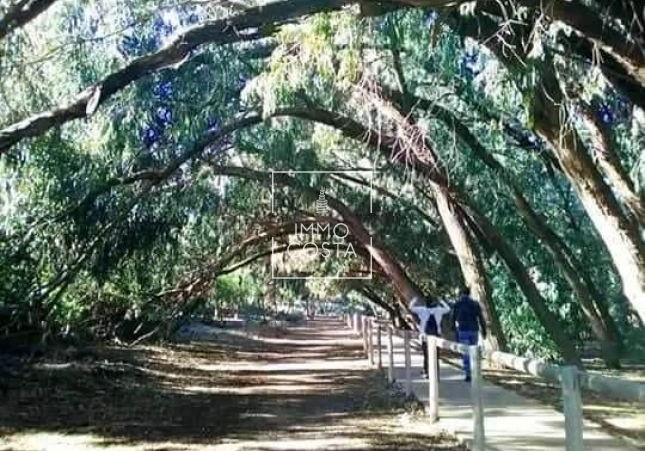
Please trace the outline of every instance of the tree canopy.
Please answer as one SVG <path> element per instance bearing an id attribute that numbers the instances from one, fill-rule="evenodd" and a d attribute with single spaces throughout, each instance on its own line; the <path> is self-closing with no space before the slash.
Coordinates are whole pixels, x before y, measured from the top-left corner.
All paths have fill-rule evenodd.
<path id="1" fill-rule="evenodd" d="M 0 272 L 0 331 L 6 336 L 135 338 L 154 329 L 168 331 L 205 306 L 254 308 L 279 298 L 289 302 L 312 296 L 334 298 L 349 305 L 362 300 L 378 306 L 403 324 L 412 297 L 451 298 L 464 283 L 482 305 L 494 347 L 579 362 L 586 343 L 596 342 L 607 365 L 618 366 L 625 339 L 641 332 L 645 316 L 645 11 L 636 0 L 512 1 L 401 0 L 392 2 L 331 0 L 218 1 L 146 0 L 0 0 Z M 298 224 L 333 226 L 342 222 L 348 229 L 347 241 L 355 255 L 343 265 L 331 258 L 286 258 Z M 321 188 L 327 193 L 327 213 L 313 209 Z M 354 279 L 315 279 L 342 273 Z M 274 279 L 275 273 L 308 279 Z"/>

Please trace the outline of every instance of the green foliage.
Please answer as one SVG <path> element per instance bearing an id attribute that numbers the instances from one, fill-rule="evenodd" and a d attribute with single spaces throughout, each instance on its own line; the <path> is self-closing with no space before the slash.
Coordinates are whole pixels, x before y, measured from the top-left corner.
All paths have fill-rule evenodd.
<path id="1" fill-rule="evenodd" d="M 271 188 L 262 182 L 213 175 L 208 164 L 251 168 L 269 174 L 271 170 L 318 171 L 364 167 L 380 167 L 373 182 L 379 189 L 371 205 L 365 184 L 313 173 L 294 176 L 303 187 L 326 187 L 351 208 L 417 286 L 436 297 L 451 298 L 462 281 L 461 270 L 429 191 L 428 181 L 410 167 L 393 164 L 391 158 L 332 127 L 300 119 L 270 116 L 282 107 L 321 108 L 367 125 L 371 132 L 398 136 L 397 122 L 374 98 L 374 85 L 399 92 L 441 163 L 451 186 L 460 188 L 513 246 L 551 310 L 565 323 L 568 337 L 587 337 L 590 331 L 572 287 L 543 244 L 527 226 L 512 199 L 510 179 L 581 263 L 581 270 L 596 283 L 623 331 L 630 332 L 629 309 L 610 257 L 567 179 L 548 165 L 549 149 L 533 135 L 536 77 L 558 29 L 534 36 L 528 63 L 520 67 L 504 67 L 488 49 L 461 35 L 452 15 L 433 15 L 426 9 L 404 9 L 362 21 L 350 10 L 321 14 L 281 27 L 273 37 L 258 43 L 255 35 L 231 45 L 199 47 L 185 63 L 144 76 L 104 103 L 89 119 L 75 121 L 18 145 L 0 159 L 0 307 L 10 318 L 1 330 L 15 332 L 28 327 L 44 334 L 108 338 L 182 319 L 197 311 L 237 309 L 250 315 L 295 307 L 302 299 L 332 297 L 354 307 L 362 301 L 359 286 L 344 282 L 270 282 L 268 260 L 260 257 L 239 270 L 221 275 L 228 267 L 269 249 L 270 239 L 246 248 L 243 241 L 312 203 L 312 192 L 279 186 L 274 189 L 276 212 L 271 214 Z M 217 3 L 138 0 L 63 1 L 1 44 L 0 128 L 62 103 L 132 60 L 162 48 L 177 33 L 196 24 L 230 15 L 228 8 Z M 576 108 L 585 102 L 597 109 L 607 104 L 617 117 L 610 134 L 615 151 L 640 193 L 645 192 L 645 116 L 607 82 L 598 70 L 589 70 L 574 59 L 559 56 L 557 68 L 569 93 L 574 124 L 587 144 L 595 141 Z M 554 359 L 558 353 L 505 267 L 471 226 L 469 230 L 484 260 L 502 325 L 513 351 Z M 252 113 L 267 120 L 217 139 L 162 178 L 155 177 L 200 141 Z M 505 172 L 505 176 L 488 168 L 457 133 L 455 125 L 439 118 L 433 103 L 456 115 Z M 389 282 L 374 279 L 365 285 L 392 306 L 394 291 Z M 319 275 L 335 274 L 339 266 L 327 263 L 312 271 Z M 275 47 L 268 58 L 256 57 L 263 44 Z M 416 107 L 415 96 L 430 101 L 430 108 Z M 302 274 L 312 270 L 304 265 L 293 270 Z"/>

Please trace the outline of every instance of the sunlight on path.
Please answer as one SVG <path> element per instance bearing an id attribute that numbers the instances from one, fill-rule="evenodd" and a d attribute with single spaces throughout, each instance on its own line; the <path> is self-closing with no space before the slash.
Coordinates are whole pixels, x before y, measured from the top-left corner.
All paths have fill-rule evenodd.
<path id="1" fill-rule="evenodd" d="M 382 375 L 370 370 L 361 352 L 361 341 L 352 337 L 339 321 L 317 320 L 304 327 L 294 327 L 282 338 L 263 338 L 238 335 L 220 344 L 221 334 L 213 333 L 210 341 L 183 343 L 169 349 L 155 347 L 140 364 L 122 365 L 145 376 L 153 391 L 144 396 L 163 399 L 159 404 L 164 413 L 141 409 L 141 396 L 126 400 L 124 418 L 119 414 L 109 422 L 91 422 L 84 427 L 47 427 L 18 430 L 0 439 L 0 451 L 78 451 L 82 450 L 129 451 L 238 451 L 343 450 L 352 451 L 418 449 L 455 451 L 461 449 L 454 441 L 427 435 L 432 430 L 427 426 L 414 426 L 410 416 L 400 411 L 401 399 L 395 400 L 389 394 Z M 108 398 L 104 404 L 106 409 L 118 409 Z"/>

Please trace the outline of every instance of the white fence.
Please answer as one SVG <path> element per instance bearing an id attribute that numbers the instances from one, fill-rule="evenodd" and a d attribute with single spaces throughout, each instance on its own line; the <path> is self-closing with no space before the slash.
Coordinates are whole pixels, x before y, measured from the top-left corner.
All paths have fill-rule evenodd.
<path id="1" fill-rule="evenodd" d="M 633 382 L 618 378 L 592 374 L 580 370 L 574 366 L 563 366 L 551 364 L 498 351 L 493 352 L 484 350 L 478 346 L 468 346 L 436 337 L 430 337 L 427 348 L 429 376 L 428 381 L 429 399 L 428 416 L 433 423 L 439 419 L 439 395 L 438 348 L 469 356 L 471 369 L 471 392 L 473 411 L 473 451 L 485 451 L 485 407 L 483 403 L 482 389 L 483 379 L 481 362 L 484 358 L 505 367 L 551 381 L 561 386 L 565 423 L 566 451 L 583 451 L 583 416 L 580 389 L 583 387 L 603 395 L 631 402 L 645 403 L 645 384 Z M 348 327 L 363 338 L 363 347 L 370 364 L 374 365 L 376 352 L 377 367 L 382 370 L 382 330 L 387 330 L 388 380 L 394 383 L 394 356 L 393 335 L 402 336 L 404 343 L 404 358 L 405 364 L 404 387 L 406 395 L 412 395 L 411 358 L 411 330 L 395 330 L 391 324 L 356 313 L 346 318 Z M 373 344 L 374 334 L 376 328 L 376 350 Z"/>

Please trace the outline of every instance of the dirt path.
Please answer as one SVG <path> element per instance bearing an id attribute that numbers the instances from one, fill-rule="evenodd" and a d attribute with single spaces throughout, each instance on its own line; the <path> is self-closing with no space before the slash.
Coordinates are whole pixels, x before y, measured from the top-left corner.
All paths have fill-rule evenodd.
<path id="1" fill-rule="evenodd" d="M 0 450 L 34 451 L 39 450 L 194 450 L 232 451 L 243 450 L 299 450 L 328 449 L 351 450 L 432 450 L 458 451 L 462 449 L 446 436 L 430 436 L 417 432 L 421 421 L 404 412 L 401 398 L 393 396 L 380 375 L 366 368 L 356 341 L 346 340 L 347 332 L 340 323 L 328 320 L 309 323 L 306 327 L 290 328 L 284 337 L 259 340 L 240 337 L 134 349 L 99 348 L 91 350 L 81 360 L 44 362 L 31 366 L 20 381 L 14 381 L 0 405 Z"/>

